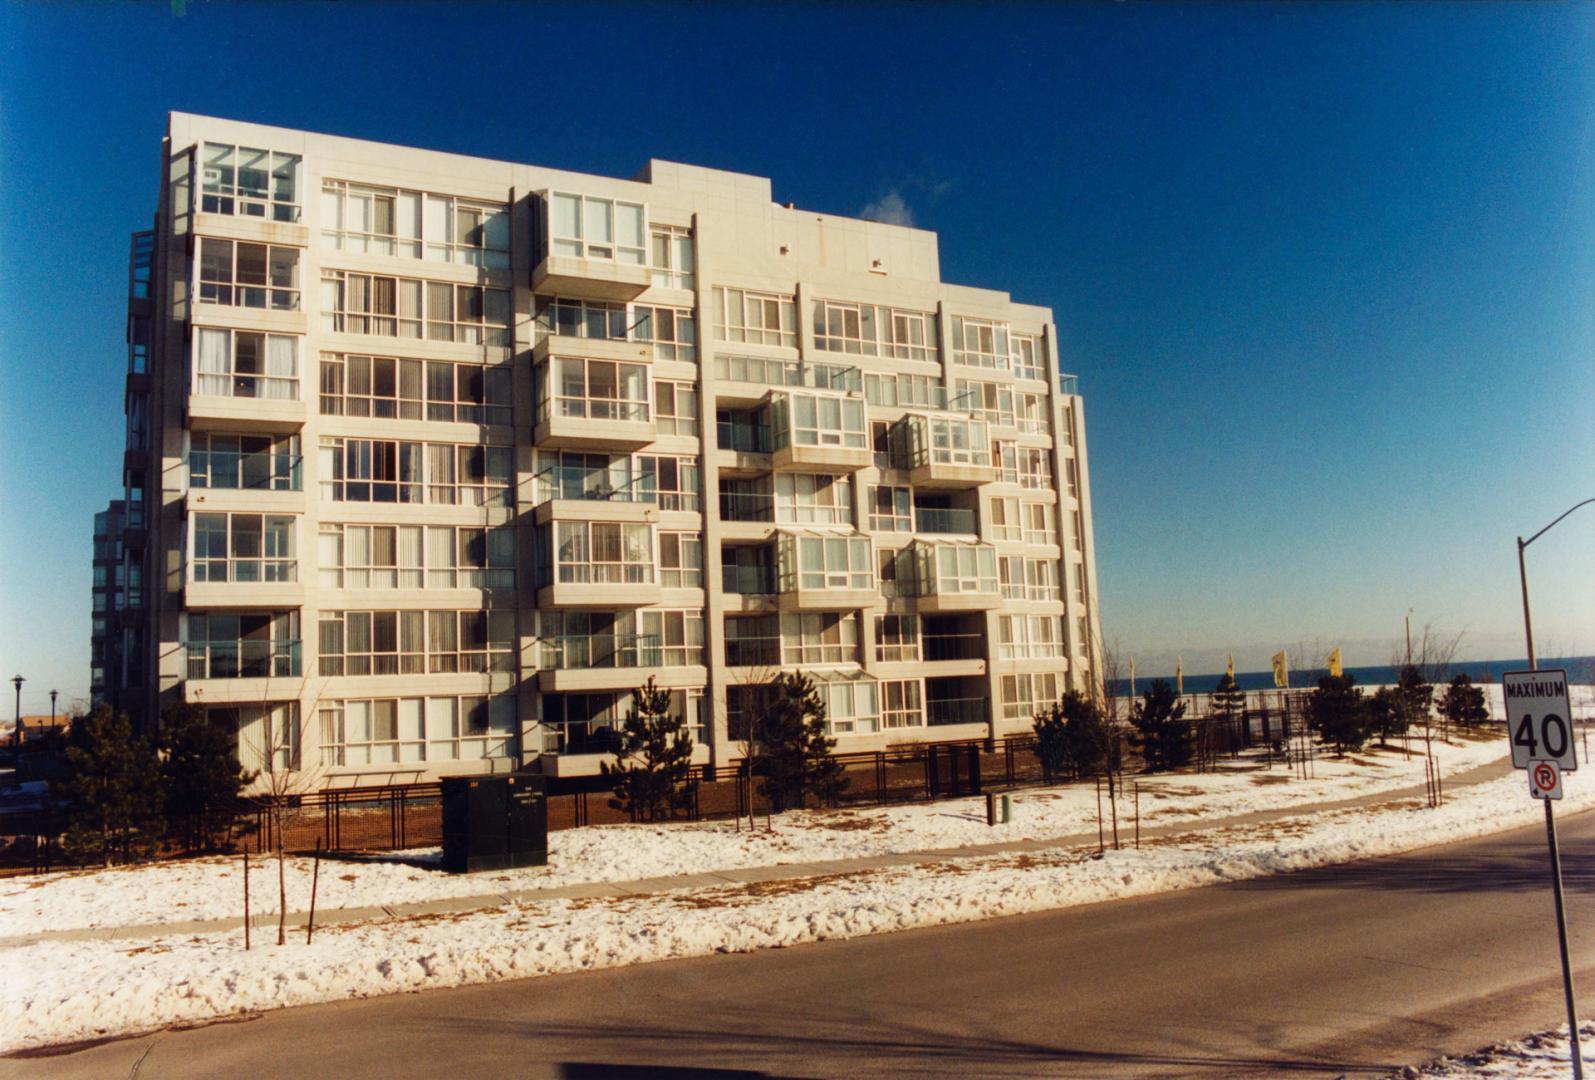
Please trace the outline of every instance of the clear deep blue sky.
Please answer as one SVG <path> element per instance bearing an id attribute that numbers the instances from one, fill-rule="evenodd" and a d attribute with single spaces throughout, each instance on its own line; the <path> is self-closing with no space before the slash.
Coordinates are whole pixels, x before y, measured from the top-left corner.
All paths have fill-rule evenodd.
<path id="1" fill-rule="evenodd" d="M 841 215 L 885 205 L 940 234 L 943 277 L 1055 308 L 1066 360 L 1086 394 L 1103 624 L 1143 671 L 1216 669 L 1204 659 L 1233 650 L 1244 668 L 1299 640 L 1344 645 L 1348 663 L 1384 663 L 1408 608 L 1457 632 L 1472 657 L 1515 656 L 1522 641 L 1513 541 L 1595 490 L 1595 8 L 1552 4 L 751 7 L 258 5 L 223 8 L 195 2 L 180 19 L 161 6 L 0 6 L 0 242 L 3 468 L 1 675 L 26 675 L 25 710 L 47 709 L 46 689 L 86 693 L 91 521 L 119 481 L 126 236 L 150 220 L 165 112 L 174 109 L 626 177 L 654 156 L 770 176 L 777 200 Z M 1595 653 L 1595 507 L 1581 511 L 1530 549 L 1540 651 Z"/>

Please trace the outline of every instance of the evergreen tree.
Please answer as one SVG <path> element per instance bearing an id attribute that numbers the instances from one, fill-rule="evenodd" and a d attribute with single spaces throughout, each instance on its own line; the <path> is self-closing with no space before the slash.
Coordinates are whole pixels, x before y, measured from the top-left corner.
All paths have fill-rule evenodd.
<path id="1" fill-rule="evenodd" d="M 689 774 L 692 745 L 684 717 L 671 714 L 669 691 L 658 688 L 651 676 L 646 683 L 634 691 L 633 701 L 620 730 L 616 764 L 600 762 L 601 774 L 612 783 L 615 797 L 609 801 L 612 807 L 628 811 L 634 820 L 658 820 L 681 805 L 683 789 Z"/>
<path id="2" fill-rule="evenodd" d="M 1185 719 L 1185 703 L 1177 698 L 1173 688 L 1165 679 L 1154 681 L 1132 710 L 1131 721 L 1137 733 L 1131 736 L 1132 745 L 1141 751 L 1149 772 L 1177 768 L 1190 762 L 1194 752 L 1194 732 L 1191 722 Z"/>
<path id="3" fill-rule="evenodd" d="M 1073 772 L 1072 751 L 1067 719 L 1060 701 L 1033 715 L 1033 729 L 1036 739 L 1034 751 L 1041 765 L 1044 779 L 1048 781 Z"/>
<path id="4" fill-rule="evenodd" d="M 1455 676 L 1448 685 L 1439 704 L 1440 711 L 1450 723 L 1459 727 L 1481 725 L 1490 719 L 1483 688 L 1475 686 L 1466 672 Z"/>
<path id="5" fill-rule="evenodd" d="M 1211 719 L 1225 723 L 1228 728 L 1237 729 L 1244 724 L 1246 716 L 1246 696 L 1244 691 L 1240 690 L 1233 675 L 1227 672 L 1220 679 L 1211 697 Z"/>
<path id="6" fill-rule="evenodd" d="M 255 775 L 238 764 L 236 732 L 229 726 L 215 722 L 204 707 L 186 703 L 162 713 L 160 740 L 161 759 L 160 772 L 166 820 L 174 835 L 180 836 L 187 850 L 204 850 L 214 847 L 230 829 L 243 788 L 253 781 Z"/>
<path id="7" fill-rule="evenodd" d="M 1421 725 L 1427 737 L 1434 689 L 1427 681 L 1417 665 L 1409 663 L 1400 668 L 1396 690 L 1396 699 L 1405 730 Z"/>
<path id="8" fill-rule="evenodd" d="M 771 702 L 762 720 L 760 745 L 765 777 L 762 786 L 774 812 L 804 805 L 806 795 L 813 792 L 821 802 L 834 802 L 849 783 L 832 753 L 836 742 L 825 733 L 826 709 L 809 677 L 799 672 L 779 674 L 771 684 Z"/>
<path id="9" fill-rule="evenodd" d="M 1349 674 L 1340 676 L 1323 676 L 1318 681 L 1318 687 L 1309 698 L 1309 723 L 1324 741 L 1334 742 L 1337 754 L 1361 748 L 1369 736 L 1369 711 L 1360 688 L 1355 686 L 1355 678 Z"/>
<path id="10" fill-rule="evenodd" d="M 73 718 L 64 756 L 67 776 L 53 784 L 56 793 L 66 804 L 63 846 L 72 858 L 100 861 L 103 865 L 151 857 L 163 830 L 157 756 L 149 741 L 134 736 L 128 718 L 102 705 L 86 716 Z"/>
<path id="11" fill-rule="evenodd" d="M 1035 750 L 1046 778 L 1063 777 L 1077 778 L 1096 774 L 1106 770 L 1113 735 L 1101 706 L 1093 699 L 1075 690 L 1067 690 L 1060 701 L 1033 716 L 1033 729 L 1037 738 Z"/>
<path id="12" fill-rule="evenodd" d="M 1365 700 L 1370 732 L 1379 736 L 1381 742 L 1387 744 L 1407 731 L 1407 722 L 1398 698 L 1397 690 L 1390 686 L 1382 686 Z"/>

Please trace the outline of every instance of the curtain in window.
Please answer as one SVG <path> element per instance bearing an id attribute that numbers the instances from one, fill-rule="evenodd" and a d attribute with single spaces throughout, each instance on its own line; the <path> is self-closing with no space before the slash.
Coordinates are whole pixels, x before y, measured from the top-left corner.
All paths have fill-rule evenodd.
<path id="1" fill-rule="evenodd" d="M 295 400 L 298 396 L 297 367 L 297 338 L 283 335 L 271 335 L 267 338 L 266 359 L 266 372 L 269 377 L 265 384 L 265 397 L 282 400 Z"/>
<path id="2" fill-rule="evenodd" d="M 198 383 L 195 393 L 206 396 L 228 396 L 230 388 L 230 332 L 225 330 L 200 328 L 198 332 Z"/>

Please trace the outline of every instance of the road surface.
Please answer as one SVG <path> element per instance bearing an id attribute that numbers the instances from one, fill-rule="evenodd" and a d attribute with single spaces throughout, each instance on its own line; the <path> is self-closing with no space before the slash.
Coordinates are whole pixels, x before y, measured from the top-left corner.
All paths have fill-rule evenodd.
<path id="1" fill-rule="evenodd" d="M 1103 1076 L 1368 1075 L 1560 1023 L 1564 1017 L 1542 825 L 1470 842 L 1316 871 L 1062 911 L 743 955 L 729 955 L 277 1011 L 247 1020 L 0 1060 L 0 1076 L 86 1078 L 487 1076 Z M 1564 867 L 1583 1016 L 1595 1015 L 1595 811 L 1561 819 Z"/>

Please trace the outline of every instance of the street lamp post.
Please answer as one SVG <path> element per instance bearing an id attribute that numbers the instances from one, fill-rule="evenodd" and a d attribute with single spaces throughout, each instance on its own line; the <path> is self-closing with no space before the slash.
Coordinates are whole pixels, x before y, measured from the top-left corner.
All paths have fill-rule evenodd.
<path id="1" fill-rule="evenodd" d="M 50 690 L 51 710 L 51 725 L 53 730 L 55 725 L 58 691 L 54 689 Z"/>
<path id="2" fill-rule="evenodd" d="M 26 680 L 20 674 L 13 677 L 12 681 L 16 691 L 16 703 L 14 737 L 14 746 L 20 750 L 23 731 L 20 710 L 20 694 L 22 686 Z"/>
<path id="3" fill-rule="evenodd" d="M 1569 1020 L 1571 1054 L 1574 1080 L 1583 1080 L 1583 1071 L 1573 979 L 1568 952 L 1561 869 L 1551 799 L 1543 799 L 1546 823 L 1564 987 L 1565 1004 Z M 1575 504 L 1526 540 L 1519 536 L 1517 543 L 1527 656 L 1530 671 L 1537 669 L 1532 629 L 1524 552 L 1527 547 L 1577 509 L 1595 502 L 1594 497 Z"/>
<path id="4" fill-rule="evenodd" d="M 1410 616 L 1416 609 L 1409 608 L 1404 618 L 1406 646 L 1406 663 L 1410 665 L 1412 658 L 1412 649 L 1410 627 Z"/>

